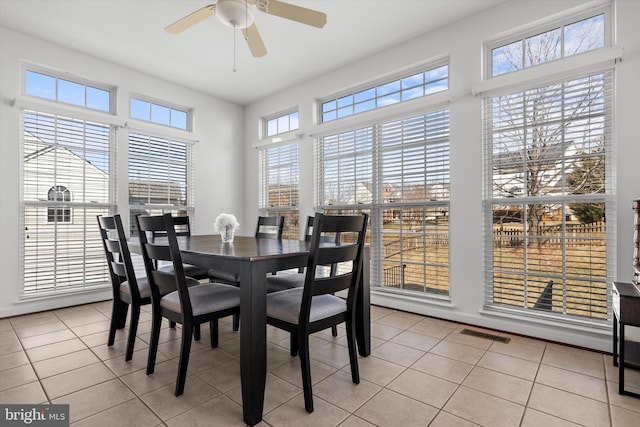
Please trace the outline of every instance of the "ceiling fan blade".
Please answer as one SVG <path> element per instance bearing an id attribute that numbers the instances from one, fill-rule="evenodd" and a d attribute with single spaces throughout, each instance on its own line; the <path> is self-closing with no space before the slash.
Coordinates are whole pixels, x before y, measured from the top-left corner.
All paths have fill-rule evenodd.
<path id="1" fill-rule="evenodd" d="M 187 29 L 196 24 L 215 13 L 215 4 L 211 4 L 201 8 L 190 14 L 178 20 L 163 29 L 168 33 L 173 34 L 177 34 Z"/>
<path id="2" fill-rule="evenodd" d="M 253 57 L 261 57 L 265 55 L 267 51 L 259 32 L 255 23 L 252 24 L 252 25 L 242 30 L 244 36 L 246 40 Z"/>
<path id="3" fill-rule="evenodd" d="M 275 0 L 267 0 L 265 8 L 261 8 L 263 2 L 257 1 L 256 6 L 258 9 L 266 13 L 315 27 L 320 28 L 324 27 L 327 21 L 326 14 L 318 11 Z"/>

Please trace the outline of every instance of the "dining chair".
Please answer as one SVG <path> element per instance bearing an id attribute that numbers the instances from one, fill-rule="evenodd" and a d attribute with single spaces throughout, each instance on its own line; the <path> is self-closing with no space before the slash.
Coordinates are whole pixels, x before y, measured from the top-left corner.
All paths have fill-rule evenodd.
<path id="1" fill-rule="evenodd" d="M 190 220 L 189 216 L 180 215 L 178 216 L 173 216 L 175 232 L 176 236 L 191 236 Z M 197 280 L 208 279 L 208 269 L 188 264 L 184 264 L 183 267 L 186 275 Z M 169 264 L 161 267 L 160 269 L 169 273 L 173 273 L 173 264 Z M 150 234 L 155 238 L 167 235 L 166 231 L 157 231 Z"/>
<path id="2" fill-rule="evenodd" d="M 259 216 L 258 219 L 255 234 L 255 238 L 260 238 L 281 239 L 284 226 L 284 216 Z M 215 269 L 208 269 L 208 276 L 210 281 L 228 284 L 239 287 L 240 283 L 239 275 L 235 273 L 231 273 Z M 239 331 L 239 316 L 234 316 L 233 321 L 233 331 Z"/>
<path id="3" fill-rule="evenodd" d="M 131 317 L 129 327 L 129 333 L 124 361 L 132 360 L 141 306 L 151 304 L 151 293 L 146 277 L 136 277 L 120 214 L 111 216 L 97 216 L 99 227 L 104 248 L 113 291 L 113 304 L 108 337 L 108 346 L 113 346 L 115 338 L 116 330 L 124 327 L 129 306 L 131 306 Z"/>
<path id="4" fill-rule="evenodd" d="M 268 293 L 277 292 L 285 290 L 304 286 L 305 280 L 305 267 L 298 268 L 298 274 L 284 274 L 267 276 L 266 287 Z M 305 227 L 304 238 L 305 241 L 311 241 L 313 230 L 314 216 L 308 216 Z M 340 233 L 336 233 L 332 236 L 320 236 L 321 242 L 331 242 L 336 244 L 340 244 Z M 337 266 L 338 265 L 334 264 L 329 267 L 329 275 L 335 275 Z M 337 328 L 335 325 L 331 327 L 333 337 L 337 337 Z M 319 274 L 324 274 L 324 272 L 320 272 Z"/>
<path id="5" fill-rule="evenodd" d="M 258 219 L 255 235 L 255 237 L 260 238 L 270 238 L 281 239 L 282 237 L 284 225 L 285 216 L 259 216 Z"/>
<path id="6" fill-rule="evenodd" d="M 305 405 L 307 412 L 313 412 L 312 386 L 309 353 L 309 335 L 345 322 L 352 381 L 355 385 L 359 383 L 358 358 L 355 337 L 355 305 L 362 267 L 363 250 L 368 220 L 368 214 L 354 216 L 334 215 L 326 215 L 319 213 L 315 215 L 309 255 L 306 269 L 304 286 L 273 293 L 267 295 L 267 323 L 291 334 L 291 347 L 300 357 Z M 332 244 L 321 244 L 323 236 L 337 234 L 349 234 L 348 243 Z M 319 266 L 330 267 L 335 264 L 340 264 L 339 274 L 324 276 L 316 274 Z M 334 295 L 335 292 L 347 290 L 346 300 Z"/>
<path id="7" fill-rule="evenodd" d="M 148 360 L 146 372 L 148 376 L 154 372 L 161 323 L 163 317 L 182 325 L 181 346 L 175 392 L 176 396 L 183 395 L 191 345 L 191 335 L 201 323 L 209 322 L 211 347 L 215 349 L 218 345 L 218 319 L 230 315 L 239 314 L 240 292 L 236 287 L 218 283 L 200 283 L 196 279 L 186 276 L 171 214 L 165 214 L 161 216 L 136 216 L 139 229 L 140 245 L 151 292 L 152 310 L 152 326 Z M 165 232 L 167 239 L 166 244 L 159 244 L 146 236 L 155 232 Z M 173 272 L 156 268 L 157 261 L 171 261 L 173 265 Z"/>

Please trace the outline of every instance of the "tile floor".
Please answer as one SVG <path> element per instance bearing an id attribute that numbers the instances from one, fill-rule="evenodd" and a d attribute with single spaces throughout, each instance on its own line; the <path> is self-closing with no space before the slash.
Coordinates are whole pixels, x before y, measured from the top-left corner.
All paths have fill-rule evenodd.
<path id="1" fill-rule="evenodd" d="M 460 334 L 465 325 L 372 306 L 372 356 L 360 359 L 361 384 L 351 384 L 344 329 L 335 340 L 327 330 L 311 338 L 315 412 L 309 415 L 304 409 L 298 360 L 288 355 L 288 335 L 276 329 L 268 329 L 268 372 L 263 426 L 474 426 L 640 426 L 640 399 L 617 395 L 617 371 L 612 365 L 612 356 L 501 333 L 511 338 L 508 344 Z M 184 395 L 177 399 L 173 394 L 179 347 L 179 331 L 163 328 L 155 374 L 147 376 L 145 371 L 150 325 L 149 311 L 143 312 L 133 361 L 124 363 L 125 331 L 118 331 L 116 345 L 106 347 L 110 301 L 5 319 L 0 319 L 0 403 L 69 403 L 73 426 L 242 426 L 239 368 L 239 335 L 231 331 L 229 319 L 221 321 L 220 347 L 214 350 L 209 347 L 206 330 L 202 333 L 203 340 L 193 345 Z M 640 392 L 640 371 L 628 371 L 628 385 Z"/>

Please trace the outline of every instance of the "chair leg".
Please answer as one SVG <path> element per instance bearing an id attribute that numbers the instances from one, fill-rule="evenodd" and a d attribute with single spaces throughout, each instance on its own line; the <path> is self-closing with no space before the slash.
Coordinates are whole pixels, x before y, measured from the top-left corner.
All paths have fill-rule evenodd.
<path id="1" fill-rule="evenodd" d="M 337 326 L 333 326 L 331 327 L 332 335 L 333 337 L 337 337 Z"/>
<path id="2" fill-rule="evenodd" d="M 201 337 L 200 325 L 195 325 L 193 329 L 193 336 L 195 340 L 196 341 L 200 341 Z"/>
<path id="3" fill-rule="evenodd" d="M 294 357 L 298 355 L 298 338 L 297 334 L 291 332 L 290 337 L 290 354 L 293 358 Z"/>
<path id="4" fill-rule="evenodd" d="M 132 358 L 137 331 L 137 329 L 140 313 L 140 306 L 136 304 L 131 304 L 131 316 L 129 330 L 129 334 L 125 358 L 125 362 L 131 360 Z"/>
<path id="5" fill-rule="evenodd" d="M 175 392 L 175 396 L 183 395 L 187 370 L 190 353 L 191 339 L 193 331 L 193 326 L 190 319 L 185 319 L 185 321 L 182 325 L 182 338 L 176 385 Z"/>
<path id="6" fill-rule="evenodd" d="M 218 347 L 218 321 L 217 319 L 209 321 L 210 327 L 210 334 L 211 348 L 215 348 L 214 349 Z"/>
<path id="7" fill-rule="evenodd" d="M 355 335 L 355 325 L 351 322 L 346 322 L 346 328 L 348 347 L 349 353 L 350 365 L 352 377 L 352 382 L 355 384 L 359 384 L 360 380 L 359 374 L 358 357 Z"/>
<path id="8" fill-rule="evenodd" d="M 176 322 L 169 320 L 169 325 L 170 329 L 175 329 L 176 327 Z"/>
<path id="9" fill-rule="evenodd" d="M 232 325 L 232 329 L 235 333 L 236 332 L 239 330 L 240 316 L 239 314 L 234 314 L 233 317 Z"/>
<path id="10" fill-rule="evenodd" d="M 117 329 L 121 329 L 125 326 L 126 322 L 126 318 L 128 309 L 128 304 L 120 300 L 114 301 L 112 308 L 112 313 L 110 322 L 110 326 L 108 340 L 108 346 L 112 346 L 114 344 L 116 331 Z"/>
<path id="11" fill-rule="evenodd" d="M 311 414 L 314 410 L 313 403 L 312 388 L 309 353 L 309 344 L 308 335 L 305 335 L 300 338 L 298 346 L 301 367 L 303 387 L 305 405 L 305 409 Z"/>
<path id="12" fill-rule="evenodd" d="M 155 368 L 155 363 L 157 350 L 159 341 L 159 337 L 162 321 L 162 317 L 158 309 L 154 307 L 152 310 L 152 322 L 151 337 L 150 341 L 146 374 L 149 375 L 153 373 Z"/>

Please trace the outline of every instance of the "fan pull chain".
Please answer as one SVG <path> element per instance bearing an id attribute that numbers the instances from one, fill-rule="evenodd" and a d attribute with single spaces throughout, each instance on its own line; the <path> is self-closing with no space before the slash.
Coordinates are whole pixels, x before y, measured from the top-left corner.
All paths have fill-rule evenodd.
<path id="1" fill-rule="evenodd" d="M 237 71 L 236 64 L 236 35 L 237 31 L 235 23 L 233 31 L 234 35 L 233 46 L 233 67 L 232 71 L 235 72 Z"/>

